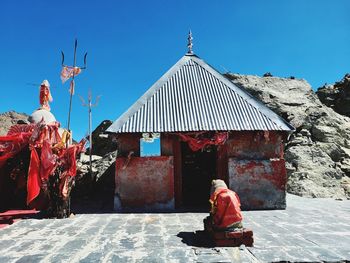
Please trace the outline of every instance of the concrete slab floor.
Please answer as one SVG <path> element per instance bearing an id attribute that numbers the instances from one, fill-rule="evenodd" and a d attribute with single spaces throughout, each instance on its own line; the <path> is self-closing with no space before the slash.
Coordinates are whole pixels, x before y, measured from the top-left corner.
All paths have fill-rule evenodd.
<path id="1" fill-rule="evenodd" d="M 281 262 L 344 262 L 350 259 L 350 201 L 338 201 L 330 199 L 310 199 L 287 195 L 287 210 L 257 211 L 250 211 L 244 212 L 244 226 L 253 229 L 255 242 L 253 248 L 223 248 L 211 247 L 209 243 L 197 238 L 194 231 L 203 229 L 202 220 L 207 214 L 203 213 L 130 214 L 81 214 L 69 219 L 44 219 L 40 220 L 32 219 L 23 220 L 0 230 L 0 262 Z"/>

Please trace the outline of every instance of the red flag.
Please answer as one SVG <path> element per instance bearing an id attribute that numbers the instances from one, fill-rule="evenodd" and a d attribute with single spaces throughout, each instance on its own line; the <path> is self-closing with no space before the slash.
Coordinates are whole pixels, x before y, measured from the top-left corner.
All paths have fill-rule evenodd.
<path id="1" fill-rule="evenodd" d="M 50 143 L 49 144 L 48 140 L 43 141 L 43 145 L 41 151 L 41 159 L 40 178 L 41 176 L 42 180 L 47 181 L 49 177 L 54 171 L 56 167 L 57 163 L 56 160 L 55 155 L 53 155 Z"/>
<path id="2" fill-rule="evenodd" d="M 69 195 L 69 177 L 67 176 L 63 179 L 62 180 L 60 186 L 62 196 L 65 200 Z"/>
<path id="3" fill-rule="evenodd" d="M 76 155 L 78 150 L 78 146 L 74 145 L 70 147 L 69 147 L 66 152 L 66 156 L 65 156 L 67 164 L 67 175 L 72 176 L 74 177 L 76 174 Z"/>
<path id="4" fill-rule="evenodd" d="M 27 185 L 27 206 L 32 201 L 39 195 L 41 182 L 40 181 L 40 162 L 39 157 L 36 150 L 32 148 L 31 153 L 30 162 L 28 174 Z"/>
<path id="5" fill-rule="evenodd" d="M 70 86 L 69 90 L 70 94 L 74 95 L 74 90 L 75 92 L 74 87 L 75 89 L 75 84 L 74 80 L 71 80 L 70 85 Z"/>

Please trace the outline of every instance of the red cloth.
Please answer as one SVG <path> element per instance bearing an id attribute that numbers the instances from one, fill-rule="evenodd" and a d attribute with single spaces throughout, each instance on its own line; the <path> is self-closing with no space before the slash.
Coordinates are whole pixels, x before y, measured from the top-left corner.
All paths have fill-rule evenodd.
<path id="1" fill-rule="evenodd" d="M 210 200 L 213 206 L 212 216 L 214 225 L 219 228 L 226 228 L 235 223 L 242 222 L 242 216 L 240 206 L 241 206 L 239 197 L 235 192 L 229 189 L 225 188 L 219 188 L 211 195 Z"/>
<path id="2" fill-rule="evenodd" d="M 62 177 L 60 181 L 60 192 L 62 196 L 64 199 L 68 197 L 70 191 L 69 186 L 71 178 L 76 176 L 76 155 L 83 151 L 86 140 L 82 140 L 81 142 L 75 145 L 70 146 L 69 148 L 64 150 L 63 154 L 60 158 L 64 163 L 64 170 L 62 173 Z"/>
<path id="3" fill-rule="evenodd" d="M 216 132 L 213 136 L 212 138 L 199 138 L 193 137 L 189 135 L 180 133 L 178 134 L 182 141 L 187 142 L 192 151 L 196 151 L 201 150 L 207 146 L 208 145 L 221 145 L 225 143 L 228 138 L 228 133 L 226 132 Z M 197 134 L 200 135 L 202 134 Z"/>
<path id="4" fill-rule="evenodd" d="M 7 134 L 8 135 L 12 135 L 16 134 L 32 132 L 35 126 L 34 124 L 17 124 L 12 126 L 11 126 Z"/>
<path id="5" fill-rule="evenodd" d="M 8 159 L 13 157 L 19 152 L 26 146 L 28 145 L 28 142 L 31 135 L 31 131 L 26 133 L 13 134 L 5 136 L 0 136 L 0 168 L 5 164 Z"/>
<path id="6" fill-rule="evenodd" d="M 66 196 L 69 194 L 68 183 L 70 179 L 68 176 L 73 177 L 76 175 L 76 155 L 83 151 L 86 140 L 83 140 L 78 144 L 70 146 L 68 149 L 64 148 L 54 153 L 52 151 L 52 146 L 61 141 L 61 138 L 58 132 L 59 124 L 58 122 L 47 125 L 42 121 L 34 125 L 16 125 L 11 128 L 7 136 L 0 136 L 0 168 L 6 163 L 8 159 L 13 157 L 21 151 L 24 147 L 28 147 L 31 149 L 29 170 L 28 169 L 27 186 L 27 203 L 28 205 L 40 194 L 41 188 L 45 189 L 46 182 L 51 174 L 52 175 L 58 165 L 63 169 L 60 179 L 63 186 L 62 195 Z"/>
<path id="7" fill-rule="evenodd" d="M 67 175 L 65 178 L 61 179 L 60 186 L 60 191 L 63 198 L 66 199 L 69 195 L 69 178 Z"/>
<path id="8" fill-rule="evenodd" d="M 65 166 L 64 172 L 65 176 L 75 176 L 76 174 L 76 155 L 78 150 L 78 146 L 74 145 L 72 145 L 67 149 L 65 150 L 63 158 L 64 158 Z"/>
<path id="9" fill-rule="evenodd" d="M 70 66 L 63 66 L 62 69 L 60 76 L 62 83 L 64 83 L 70 78 L 74 76 L 72 75 L 76 76 L 81 73 L 82 69 L 78 67 L 74 67 L 74 68 Z"/>
<path id="10" fill-rule="evenodd" d="M 40 158 L 41 162 L 40 169 L 40 176 L 43 181 L 47 181 L 49 177 L 49 175 L 53 174 L 57 164 L 57 160 L 55 155 L 53 155 L 50 143 L 46 140 L 43 142 L 43 146 L 41 150 L 41 154 Z"/>
<path id="11" fill-rule="evenodd" d="M 40 178 L 40 162 L 39 157 L 36 150 L 32 148 L 31 153 L 30 162 L 28 174 L 27 189 L 27 206 L 32 201 L 39 195 L 40 191 L 40 187 L 41 183 Z"/>

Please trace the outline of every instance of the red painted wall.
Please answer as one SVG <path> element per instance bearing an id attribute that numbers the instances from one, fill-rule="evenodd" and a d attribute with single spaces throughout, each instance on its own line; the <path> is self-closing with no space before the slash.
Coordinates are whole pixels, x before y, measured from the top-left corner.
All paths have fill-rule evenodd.
<path id="1" fill-rule="evenodd" d="M 286 173 L 283 157 L 283 144 L 287 134 L 282 132 L 267 132 L 245 131 L 243 132 L 231 132 L 230 137 L 224 145 L 218 146 L 217 153 L 217 178 L 224 179 L 232 189 L 237 191 L 241 198 L 243 209 L 280 209 L 285 207 L 285 195 Z M 121 134 L 118 138 L 119 144 L 118 155 L 123 156 L 116 159 L 116 197 L 115 204 L 121 204 L 125 208 L 143 208 L 147 210 L 157 210 L 177 208 L 181 207 L 182 197 L 182 158 L 179 138 L 174 134 L 161 134 L 161 157 L 138 157 L 140 149 L 139 142 L 141 134 Z M 129 151 L 135 151 L 127 167 L 123 170 Z"/>
<path id="2" fill-rule="evenodd" d="M 229 168 L 229 187 L 239 195 L 243 209 L 282 209 L 286 207 L 285 196 L 286 185 L 287 179 L 285 166 L 285 162 L 283 159 L 261 160 L 240 160 L 230 157 L 228 166 Z"/>
<path id="3" fill-rule="evenodd" d="M 126 209 L 161 210 L 174 209 L 174 175 L 173 156 L 161 156 L 159 157 L 132 157 L 126 167 L 127 158 L 122 157 L 116 158 L 116 166 L 115 185 L 116 183 L 115 193 L 119 200 L 124 210 Z M 119 202 L 115 200 L 115 205 Z M 114 207 L 118 210 L 118 207 Z"/>
<path id="4" fill-rule="evenodd" d="M 238 159 L 262 159 L 279 158 L 283 158 L 283 142 L 282 140 L 283 136 L 278 132 L 271 132 L 267 133 L 261 132 L 235 132 L 231 134 L 230 139 L 226 142 L 227 150 L 227 155 L 230 157 L 234 157 Z"/>
<path id="5" fill-rule="evenodd" d="M 141 134 L 135 133 L 124 133 L 126 134 L 122 134 L 118 135 L 118 140 L 117 138 L 118 144 L 118 156 L 127 157 L 131 151 L 132 153 L 133 151 L 133 156 L 136 157 L 136 156 L 140 156 L 140 142 Z"/>

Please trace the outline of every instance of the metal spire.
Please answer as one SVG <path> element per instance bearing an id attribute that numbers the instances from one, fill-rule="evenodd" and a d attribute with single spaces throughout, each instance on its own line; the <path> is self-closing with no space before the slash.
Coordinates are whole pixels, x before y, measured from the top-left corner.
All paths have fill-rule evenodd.
<path id="1" fill-rule="evenodd" d="M 192 49 L 193 45 L 192 41 L 193 39 L 191 30 L 190 29 L 188 36 L 188 45 L 187 43 L 188 50 L 188 54 L 193 54 L 193 50 Z"/>

